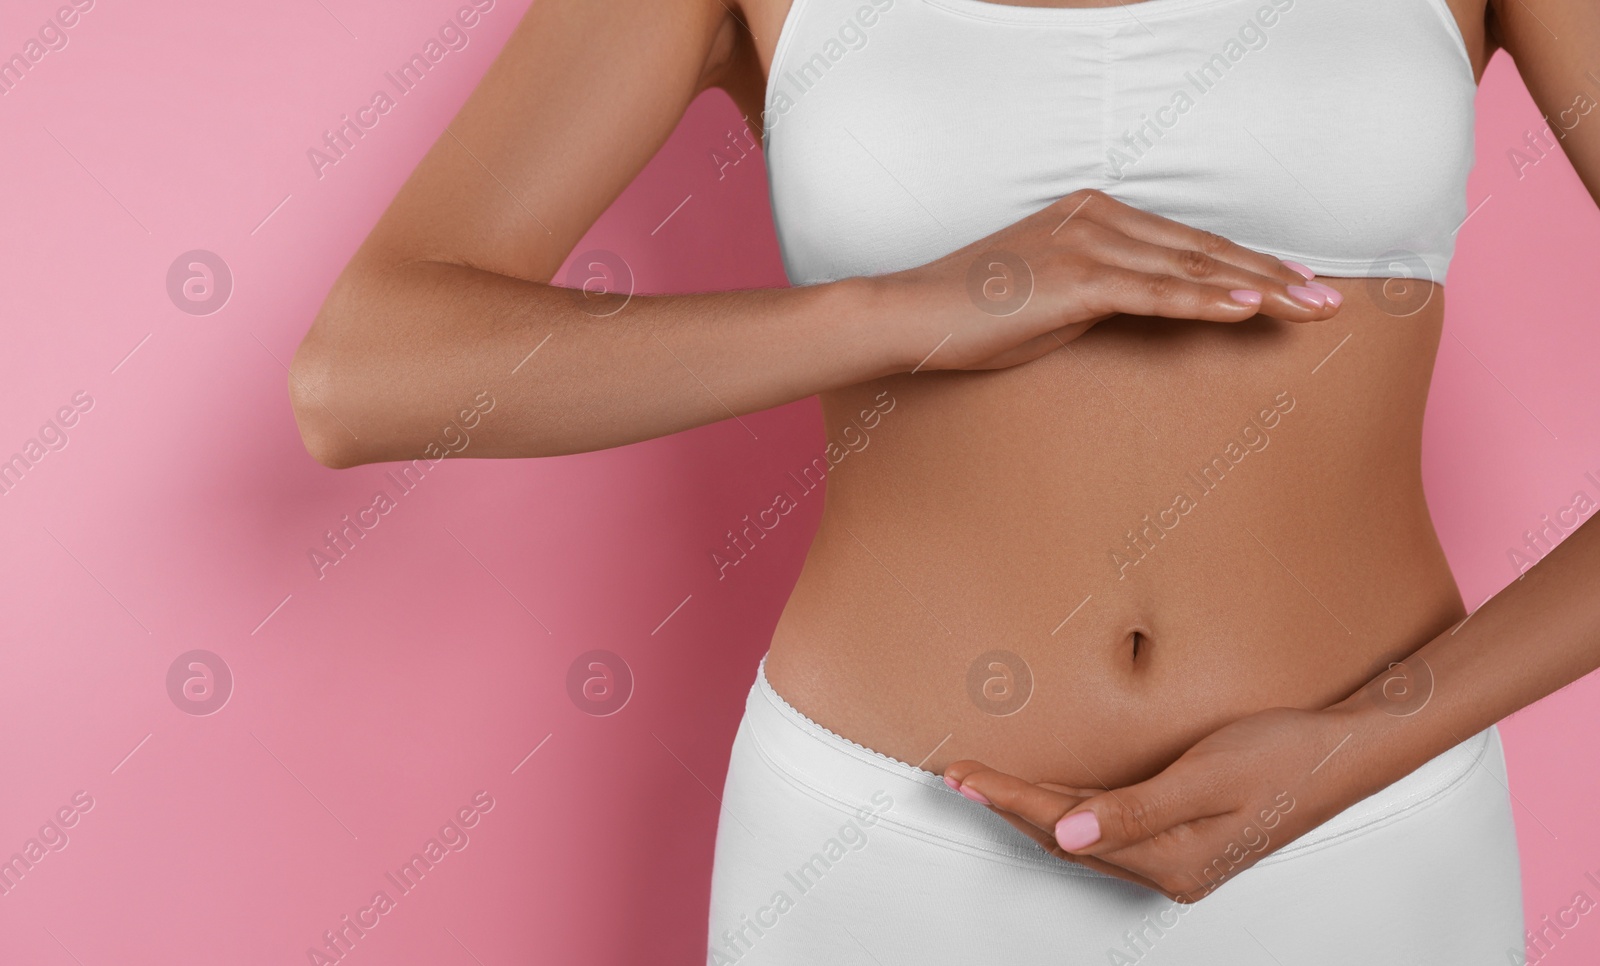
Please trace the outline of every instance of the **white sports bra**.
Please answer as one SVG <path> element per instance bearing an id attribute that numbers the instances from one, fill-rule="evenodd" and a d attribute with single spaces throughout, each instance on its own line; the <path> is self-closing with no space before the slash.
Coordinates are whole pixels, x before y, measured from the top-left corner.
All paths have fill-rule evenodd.
<path id="1" fill-rule="evenodd" d="M 783 262 L 793 285 L 890 272 L 929 262 L 1039 210 L 1078 188 L 1095 187 L 1138 208 L 1223 235 L 1245 246 L 1295 260 L 1326 276 L 1425 277 L 1442 284 L 1466 208 L 1465 183 L 1474 159 L 1474 76 L 1465 45 L 1446 0 L 1153 0 L 1102 8 L 1019 7 L 972 0 L 792 0 L 769 71 L 763 119 L 770 194 Z"/>

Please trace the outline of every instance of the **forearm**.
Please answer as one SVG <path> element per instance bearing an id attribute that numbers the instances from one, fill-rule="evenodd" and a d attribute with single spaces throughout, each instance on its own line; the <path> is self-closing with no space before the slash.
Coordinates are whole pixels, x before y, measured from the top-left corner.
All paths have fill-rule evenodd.
<path id="1" fill-rule="evenodd" d="M 1477 610 L 1465 622 L 1431 640 L 1396 667 L 1328 710 L 1339 720 L 1336 730 L 1351 737 L 1328 762 L 1330 772 L 1382 786 L 1473 734 L 1600 667 L 1600 528 L 1591 524 L 1580 527 L 1536 565 Z"/>
<path id="2" fill-rule="evenodd" d="M 761 410 L 908 368 L 868 284 L 858 279 L 801 288 L 658 296 L 590 300 L 579 292 L 442 262 L 415 262 L 379 273 L 358 273 L 337 285 L 296 357 L 289 384 L 307 447 L 328 466 L 418 458 L 446 424 L 486 389 L 496 406 L 473 430 L 467 455 L 478 457 L 550 456 L 618 446 Z"/>

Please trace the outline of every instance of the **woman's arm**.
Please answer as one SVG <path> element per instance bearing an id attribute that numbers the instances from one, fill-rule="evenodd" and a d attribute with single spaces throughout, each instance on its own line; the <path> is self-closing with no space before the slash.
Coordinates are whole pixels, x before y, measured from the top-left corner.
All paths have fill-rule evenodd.
<path id="1" fill-rule="evenodd" d="M 1589 521 L 1460 624 L 1434 638 L 1342 701 L 1322 711 L 1274 708 L 1233 722 L 1205 738 L 1157 776 L 1133 786 L 1105 791 L 1029 783 L 970 761 L 951 763 L 945 780 L 991 807 L 1054 854 L 1146 886 L 1185 903 L 1205 896 L 1223 883 L 1209 872 L 1224 858 L 1229 878 L 1356 802 L 1383 788 L 1464 739 L 1600 667 L 1600 528 Z M 1600 104 L 1600 6 L 1568 0 L 1492 0 L 1491 37 L 1511 53 L 1540 109 L 1567 136 L 1559 141 L 1593 197 L 1600 203 L 1600 112 L 1589 119 L 1581 104 Z M 1271 815 L 1269 838 L 1258 832 L 1266 815 Z M 1240 848 L 1242 828 L 1255 834 Z"/>
<path id="2" fill-rule="evenodd" d="M 532 5 L 481 82 L 411 175 L 339 277 L 295 357 L 289 387 L 307 449 L 330 467 L 416 457 L 445 421 L 491 386 L 498 410 L 474 435 L 473 456 L 532 456 L 595 449 L 664 434 L 761 408 L 890 371 L 902 361 L 871 338 L 883 330 L 847 325 L 840 289 L 633 299 L 625 310 L 547 284 L 575 244 L 665 142 L 693 98 L 730 75 L 742 55 L 735 23 L 717 0 L 540 0 Z"/>
<path id="3" fill-rule="evenodd" d="M 1296 322 L 1326 319 L 1336 310 L 1299 286 L 1303 280 L 1275 259 L 1089 192 L 1075 193 L 960 252 L 905 273 L 792 289 L 658 296 L 592 300 L 548 283 L 575 244 L 669 137 L 688 104 L 709 86 L 723 86 L 748 101 L 762 76 L 749 34 L 722 0 L 536 0 L 461 111 L 422 160 L 335 283 L 293 362 L 289 388 L 305 445 L 317 460 L 333 468 L 422 456 L 441 426 L 489 389 L 497 414 L 474 429 L 471 457 L 545 456 L 599 449 L 656 437 L 887 375 L 922 368 L 989 368 L 1019 364 L 1049 352 L 1099 320 L 1120 313 L 1233 322 L 1261 313 Z M 1009 315 L 983 309 L 984 287 L 969 284 L 993 242 L 1029 265 L 1034 297 Z M 1235 289 L 1261 293 L 1254 301 L 1233 299 Z"/>

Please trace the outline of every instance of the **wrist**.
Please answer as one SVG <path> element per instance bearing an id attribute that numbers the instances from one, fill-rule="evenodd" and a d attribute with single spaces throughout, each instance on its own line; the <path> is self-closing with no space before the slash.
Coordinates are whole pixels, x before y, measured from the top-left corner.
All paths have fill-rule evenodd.
<path id="1" fill-rule="evenodd" d="M 972 361 L 970 306 L 962 299 L 958 299 L 928 278 L 926 265 L 912 269 L 879 275 L 853 277 L 833 284 L 848 286 L 853 314 L 874 339 L 874 349 L 887 367 L 885 375 L 956 369 Z"/>
<path id="2" fill-rule="evenodd" d="M 1322 710 L 1330 737 L 1339 746 L 1317 773 L 1327 772 L 1362 796 L 1373 793 L 1406 775 L 1454 743 L 1440 741 L 1427 708 L 1432 682 L 1426 681 L 1426 688 L 1412 676 L 1414 670 L 1406 664 L 1398 664 L 1374 678 L 1346 698 Z"/>
<path id="3" fill-rule="evenodd" d="M 842 286 L 851 307 L 849 311 L 862 331 L 870 339 L 871 351 L 882 366 L 882 375 L 896 375 L 939 368 L 939 354 L 949 345 L 940 346 L 940 342 L 948 333 L 944 331 L 932 336 L 929 324 L 935 316 L 931 306 L 917 306 L 912 302 L 920 287 L 909 283 L 900 272 L 891 274 L 852 277 L 833 283 Z"/>
<path id="4" fill-rule="evenodd" d="M 823 371 L 812 391 L 826 391 L 852 386 L 908 370 L 916 364 L 903 365 L 905 353 L 885 329 L 883 314 L 883 296 L 872 277 L 850 277 L 842 279 L 792 286 L 777 293 L 786 307 L 779 321 L 785 336 L 791 338 L 791 348 L 810 356 Z"/>
<path id="5" fill-rule="evenodd" d="M 916 340 L 902 323 L 907 314 L 900 302 L 901 295 L 890 276 L 852 276 L 815 286 L 822 301 L 822 311 L 830 324 L 841 328 L 840 339 L 859 357 L 862 380 L 875 379 L 909 372 L 917 368 L 928 349 L 917 352 Z"/>

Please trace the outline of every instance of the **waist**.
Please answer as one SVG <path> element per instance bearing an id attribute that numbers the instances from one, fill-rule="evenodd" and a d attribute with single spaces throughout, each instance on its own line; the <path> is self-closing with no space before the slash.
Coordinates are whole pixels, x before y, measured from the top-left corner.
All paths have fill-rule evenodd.
<path id="1" fill-rule="evenodd" d="M 1401 319 L 1355 309 L 1341 325 L 1245 329 L 1136 321 L 1094 330 L 1068 348 L 1014 370 L 885 381 L 894 403 L 871 428 L 870 441 L 840 461 L 828 478 L 827 509 L 798 584 L 774 635 L 769 673 L 799 708 L 841 733 L 893 755 L 919 760 L 940 744 L 928 767 L 969 756 L 1026 777 L 1087 786 L 1140 780 L 1225 722 L 1270 706 L 1317 707 L 1332 703 L 1460 618 L 1464 610 L 1427 512 L 1420 477 L 1420 422 L 1438 333 L 1438 315 Z M 848 392 L 823 403 L 830 427 L 856 406 Z"/>

